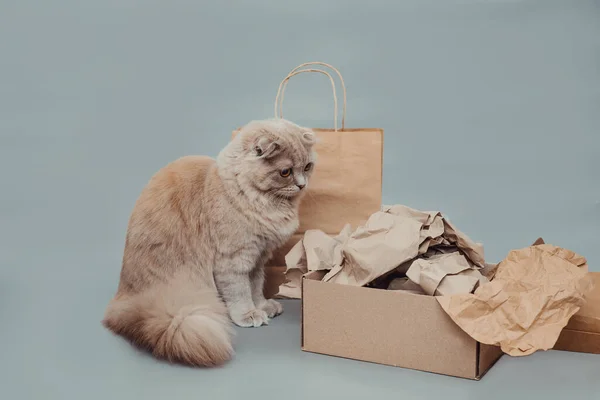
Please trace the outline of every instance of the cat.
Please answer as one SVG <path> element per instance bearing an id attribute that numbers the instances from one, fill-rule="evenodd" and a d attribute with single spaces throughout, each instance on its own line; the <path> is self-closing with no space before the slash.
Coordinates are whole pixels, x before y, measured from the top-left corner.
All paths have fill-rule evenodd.
<path id="1" fill-rule="evenodd" d="M 287 241 L 299 226 L 298 213 L 299 203 L 305 192 L 316 161 L 316 154 L 312 148 L 317 139 L 313 131 L 283 119 L 252 121 L 242 128 L 237 136 L 221 151 L 216 159 L 202 156 L 187 156 L 170 163 L 155 174 L 140 194 L 129 219 L 118 292 L 108 305 L 103 321 L 104 326 L 150 352 L 159 359 L 195 366 L 215 366 L 223 364 L 233 357 L 233 323 L 242 327 L 260 327 L 284 311 L 281 304 L 263 296 L 264 274 L 263 269 L 273 252 Z"/>

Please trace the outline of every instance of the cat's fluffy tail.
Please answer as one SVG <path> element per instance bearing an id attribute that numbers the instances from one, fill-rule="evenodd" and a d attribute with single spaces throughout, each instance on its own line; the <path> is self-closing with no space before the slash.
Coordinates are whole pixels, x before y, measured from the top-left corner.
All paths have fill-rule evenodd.
<path id="1" fill-rule="evenodd" d="M 232 337 L 233 329 L 228 317 L 226 308 L 213 288 L 198 290 L 188 282 L 183 285 L 166 285 L 157 287 L 135 295 L 119 295 L 111 301 L 106 312 L 103 324 L 112 331 L 128 339 L 138 346 L 149 350 L 158 358 L 194 366 L 217 366 L 229 360 L 233 355 Z"/>

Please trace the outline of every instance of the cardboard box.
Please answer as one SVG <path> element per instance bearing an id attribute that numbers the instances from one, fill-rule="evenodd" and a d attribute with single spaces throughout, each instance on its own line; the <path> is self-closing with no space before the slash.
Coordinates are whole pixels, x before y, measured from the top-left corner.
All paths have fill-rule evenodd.
<path id="1" fill-rule="evenodd" d="M 311 352 L 431 372 L 465 378 L 479 380 L 503 354 L 499 348 L 478 343 L 457 326 L 443 310 L 433 296 L 419 295 L 402 291 L 384 290 L 322 282 L 323 272 L 317 271 L 305 275 L 302 284 L 302 350 Z"/>
<path id="2" fill-rule="evenodd" d="M 587 296 L 586 304 L 572 317 L 560 336 L 554 348 L 556 350 L 600 354 L 600 273 L 596 272 L 590 272 L 594 282 L 594 288 L 591 294 Z"/>

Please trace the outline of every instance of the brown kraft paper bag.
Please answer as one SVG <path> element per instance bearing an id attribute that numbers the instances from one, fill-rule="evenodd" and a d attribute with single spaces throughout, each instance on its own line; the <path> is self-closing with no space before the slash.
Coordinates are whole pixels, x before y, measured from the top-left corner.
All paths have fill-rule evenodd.
<path id="1" fill-rule="evenodd" d="M 285 270 L 285 255 L 302 237 L 307 230 L 318 229 L 330 235 L 337 235 L 348 222 L 354 228 L 365 223 L 370 215 L 381 210 L 382 191 L 383 128 L 346 128 L 346 89 L 343 78 L 339 71 L 329 64 L 318 62 L 309 62 L 294 68 L 280 83 L 275 102 L 275 117 L 283 118 L 282 107 L 286 85 L 291 78 L 301 73 L 319 73 L 328 77 L 332 85 L 335 111 L 333 129 L 313 128 L 318 138 L 315 149 L 318 155 L 314 172 L 300 206 L 300 227 L 288 243 L 275 253 L 268 265 L 273 276 L 273 271 L 282 274 Z M 331 68 L 339 77 L 343 91 L 343 107 L 341 129 L 338 129 L 337 117 L 338 113 L 336 89 L 334 80 L 328 72 L 318 69 L 300 69 L 309 65 L 321 65 Z M 271 296 L 274 292 L 274 288 L 265 288 Z M 273 279 L 271 283 L 275 282 L 279 285 L 281 279 Z M 238 133 L 239 129 L 233 132 L 233 138 Z"/>

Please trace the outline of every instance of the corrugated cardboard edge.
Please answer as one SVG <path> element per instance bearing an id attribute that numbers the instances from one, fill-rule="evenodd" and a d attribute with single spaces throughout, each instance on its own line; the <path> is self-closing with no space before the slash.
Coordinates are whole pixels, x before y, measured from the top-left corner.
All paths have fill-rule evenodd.
<path id="1" fill-rule="evenodd" d="M 476 342 L 475 374 L 472 376 L 462 376 L 429 371 L 417 369 L 413 369 L 423 372 L 449 376 L 478 381 L 485 375 L 504 354 L 499 347 L 487 345 Z M 302 350 L 308 352 L 314 352 L 306 348 L 305 343 L 305 331 L 304 333 L 306 315 L 305 314 L 304 301 L 301 301 L 301 333 L 300 338 Z M 302 280 L 302 298 L 304 299 L 304 292 L 305 282 L 307 279 L 312 280 L 321 281 L 326 272 L 322 271 L 314 271 L 305 275 Z M 322 353 L 316 353 L 342 358 L 346 358 L 338 355 Z M 379 363 L 373 361 L 359 360 L 357 361 L 368 362 L 383 365 L 391 365 Z M 401 368 L 411 369 L 413 368 L 406 367 Z M 353 360 L 353 358 L 347 358 Z"/>

